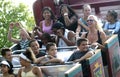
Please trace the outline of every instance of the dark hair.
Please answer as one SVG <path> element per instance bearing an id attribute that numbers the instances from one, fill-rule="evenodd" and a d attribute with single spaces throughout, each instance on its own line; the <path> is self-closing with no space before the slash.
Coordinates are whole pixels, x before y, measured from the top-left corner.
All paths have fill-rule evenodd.
<path id="1" fill-rule="evenodd" d="M 31 43 L 37 41 L 36 39 L 32 39 L 33 40 L 30 40 L 28 45 L 30 46 L 28 47 L 31 47 Z"/>
<path id="2" fill-rule="evenodd" d="M 52 46 L 56 46 L 56 44 L 52 42 L 49 42 L 46 46 L 46 50 L 50 50 L 48 49 Z"/>
<path id="3" fill-rule="evenodd" d="M 55 22 L 52 27 L 51 29 L 58 29 L 56 30 L 61 29 L 65 29 L 64 25 L 60 22 Z"/>
<path id="4" fill-rule="evenodd" d="M 109 10 L 108 13 L 113 17 L 116 22 L 117 20 L 118 15 L 116 11 L 112 10 Z"/>
<path id="5" fill-rule="evenodd" d="M 76 15 L 74 16 L 78 17 L 74 10 L 67 4 L 61 4 L 60 9 L 60 16 L 61 14 L 62 16 L 61 11 L 64 5 L 65 6 L 66 6 L 69 12 L 70 17 L 71 16 Z"/>
<path id="6" fill-rule="evenodd" d="M 24 55 L 33 62 L 36 60 L 34 59 L 36 59 L 34 54 L 31 48 L 29 46 L 24 53 L 23 51 L 23 53 Z"/>
<path id="7" fill-rule="evenodd" d="M 13 66 L 11 62 L 7 60 L 5 60 L 9 63 L 10 67 L 8 67 L 9 69 L 8 73 L 11 74 L 13 74 Z"/>
<path id="8" fill-rule="evenodd" d="M 51 8 L 49 7 L 44 7 L 42 11 L 42 15 L 44 11 L 47 10 L 51 13 L 51 19 L 55 19 L 55 17 Z M 44 18 L 44 17 L 43 16 L 43 18 Z"/>
<path id="9" fill-rule="evenodd" d="M 88 41 L 88 39 L 84 38 L 79 38 L 77 41 L 77 46 L 81 46 L 79 45 L 84 41 Z"/>
<path id="10" fill-rule="evenodd" d="M 7 48 L 2 48 L 1 51 L 1 55 L 4 56 L 6 55 L 6 52 L 11 52 L 11 49 Z"/>
<path id="11" fill-rule="evenodd" d="M 48 33 L 43 33 L 42 35 L 42 39 L 44 39 L 45 41 L 45 38 L 48 42 L 52 41 L 51 38 L 50 34 Z"/>

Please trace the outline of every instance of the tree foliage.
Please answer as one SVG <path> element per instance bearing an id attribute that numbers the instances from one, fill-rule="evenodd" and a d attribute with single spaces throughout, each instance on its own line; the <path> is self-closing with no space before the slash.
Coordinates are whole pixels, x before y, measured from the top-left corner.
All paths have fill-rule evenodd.
<path id="1" fill-rule="evenodd" d="M 7 36 L 10 22 L 19 22 L 17 21 L 22 22 L 23 22 L 27 25 L 29 25 L 29 26 L 25 26 L 30 29 L 30 27 L 32 27 L 34 24 L 34 20 L 33 16 L 30 16 L 31 14 L 28 10 L 26 6 L 25 5 L 21 3 L 17 6 L 15 6 L 12 2 L 4 0 L 0 0 L 0 48 L 6 47 L 10 47 L 12 44 L 12 42 L 8 41 Z M 13 34 L 14 36 L 12 37 L 18 37 L 18 31 L 20 31 L 16 28 L 13 32 Z"/>

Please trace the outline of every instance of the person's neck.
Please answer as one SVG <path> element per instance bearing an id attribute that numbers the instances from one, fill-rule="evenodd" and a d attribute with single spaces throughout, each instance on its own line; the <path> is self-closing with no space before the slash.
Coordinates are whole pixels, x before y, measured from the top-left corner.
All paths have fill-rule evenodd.
<path id="1" fill-rule="evenodd" d="M 9 58 L 4 58 L 7 60 L 11 62 L 12 60 L 12 58 L 7 59 Z"/>
<path id="2" fill-rule="evenodd" d="M 51 19 L 45 19 L 46 24 L 47 23 L 50 23 L 51 21 Z"/>
<path id="3" fill-rule="evenodd" d="M 25 67 L 27 69 L 29 69 L 33 66 L 31 64 L 27 64 Z"/>
<path id="4" fill-rule="evenodd" d="M 27 63 L 24 69 L 24 72 L 29 72 L 32 68 L 31 62 L 30 64 L 29 62 L 28 65 Z"/>
<path id="5" fill-rule="evenodd" d="M 45 20 L 45 25 L 49 26 L 51 24 L 51 20 L 50 19 L 46 19 L 48 20 Z"/>
<path id="6" fill-rule="evenodd" d="M 84 20 L 87 21 L 88 16 L 84 16 Z"/>
<path id="7" fill-rule="evenodd" d="M 115 22 L 115 20 L 111 20 L 110 24 L 114 24 Z"/>

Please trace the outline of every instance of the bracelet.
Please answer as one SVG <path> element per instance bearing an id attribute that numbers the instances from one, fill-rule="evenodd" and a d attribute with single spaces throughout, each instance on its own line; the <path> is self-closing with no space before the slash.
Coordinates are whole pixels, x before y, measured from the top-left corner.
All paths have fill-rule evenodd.
<path id="1" fill-rule="evenodd" d="M 11 27 L 9 30 L 10 31 L 12 31 Z"/>
<path id="2" fill-rule="evenodd" d="M 68 16 L 68 13 L 64 13 L 64 16 Z"/>
<path id="3" fill-rule="evenodd" d="M 45 55 L 45 59 L 46 58 L 49 56 Z"/>

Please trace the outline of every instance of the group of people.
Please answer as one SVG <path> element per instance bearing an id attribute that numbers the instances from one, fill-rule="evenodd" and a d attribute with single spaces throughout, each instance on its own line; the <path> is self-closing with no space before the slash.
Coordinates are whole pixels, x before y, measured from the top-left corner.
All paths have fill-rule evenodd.
<path id="1" fill-rule="evenodd" d="M 14 58 L 12 58 L 12 54 L 10 49 L 3 49 L 2 48 L 1 53 L 4 58 L 0 65 L 1 66 L 1 70 L 3 74 L 3 77 L 14 77 L 12 68 L 15 65 L 21 64 L 22 67 L 20 68 L 18 73 L 17 76 L 20 77 L 43 77 L 42 73 L 42 69 L 36 66 L 33 66 L 32 63 L 44 65 L 48 64 L 52 64 L 57 63 L 64 64 L 65 62 L 66 61 L 62 59 L 57 56 L 57 47 L 64 47 L 73 46 L 77 46 L 78 49 L 75 52 L 74 50 L 71 56 L 70 55 L 67 61 L 80 62 L 84 64 L 84 61 L 85 59 L 90 57 L 95 53 L 93 49 L 94 49 L 97 47 L 101 49 L 104 49 L 104 44 L 107 39 L 108 39 L 109 35 L 107 35 L 107 32 L 111 32 L 113 34 L 118 34 L 118 37 L 120 37 L 120 21 L 117 20 L 117 12 L 116 12 L 113 10 L 109 10 L 106 16 L 106 18 L 107 22 L 103 23 L 99 20 L 97 16 L 91 14 L 91 9 L 90 5 L 87 4 L 83 5 L 83 18 L 82 16 L 79 20 L 77 14 L 75 13 L 71 7 L 65 4 L 62 4 L 60 7 L 60 17 L 58 18 L 56 18 L 52 11 L 50 7 L 44 7 L 42 13 L 43 17 L 43 21 L 40 21 L 40 24 L 34 28 L 32 33 L 27 32 L 19 22 L 15 23 L 10 23 L 8 34 L 8 39 L 13 42 L 19 44 L 20 48 L 25 50 L 25 52 L 24 52 L 19 55 L 20 59 L 14 60 Z M 20 39 L 16 39 L 12 37 L 12 32 L 14 28 L 15 27 L 16 27 L 20 29 Z M 39 51 L 39 48 L 46 48 L 46 52 L 43 52 Z M 87 74 L 84 75 L 87 77 L 89 77 L 85 75 Z"/>
<path id="2" fill-rule="evenodd" d="M 8 39 L 13 42 L 19 44 L 20 48 L 20 49 L 24 49 L 29 46 L 28 45 L 29 40 L 34 39 L 38 40 L 39 44 L 40 44 L 40 48 L 45 48 L 48 42 L 52 42 L 56 43 L 57 47 L 63 47 L 72 46 L 76 46 L 76 42 L 77 38 L 82 37 L 86 38 L 89 40 L 89 44 L 97 45 L 101 48 L 103 48 L 104 42 L 109 38 L 108 33 L 117 34 L 120 36 L 119 34 L 120 30 L 120 22 L 117 18 L 118 16 L 117 12 L 113 10 L 109 10 L 106 16 L 106 22 L 102 23 L 103 22 L 103 18 L 102 21 L 96 16 L 92 14 L 92 11 L 90 5 L 87 4 L 83 5 L 83 16 L 79 17 L 81 18 L 79 20 L 78 17 L 76 13 L 74 11 L 70 6 L 66 4 L 62 4 L 60 7 L 60 17 L 56 18 L 52 11 L 53 10 L 49 7 L 44 7 L 42 13 L 43 20 L 42 21 L 41 20 L 39 25 L 35 26 L 32 33 L 31 34 L 25 30 L 21 24 L 17 22 L 18 23 L 10 23 L 10 25 L 8 35 Z M 20 27 L 20 38 L 22 39 L 16 39 L 12 37 L 12 31 L 15 26 L 16 25 L 19 29 Z"/>
<path id="3" fill-rule="evenodd" d="M 1 71 L 3 75 L 3 77 L 15 77 L 14 73 L 13 72 L 13 68 L 15 65 L 19 65 L 20 62 L 21 66 L 21 67 L 18 72 L 17 77 L 43 77 L 43 75 L 42 71 L 45 72 L 47 72 L 43 69 L 42 69 L 39 67 L 32 65 L 33 64 L 39 64 L 43 65 L 52 64 L 57 64 L 55 63 L 63 64 L 65 63 L 64 60 L 63 60 L 58 57 L 57 56 L 57 47 L 55 43 L 49 42 L 46 46 L 46 53 L 42 52 L 39 51 L 39 45 L 37 41 L 35 40 L 31 40 L 29 43 L 29 47 L 26 48 L 25 52 L 21 53 L 19 56 L 19 60 L 14 60 L 14 58 L 12 58 L 11 50 L 6 48 L 1 50 L 2 55 L 4 58 L 4 60 L 0 63 L 1 69 Z M 91 57 L 94 53 L 93 51 L 89 49 L 88 44 L 88 40 L 84 38 L 80 38 L 77 42 L 77 44 L 78 50 L 74 52 L 68 60 L 69 63 L 69 61 L 78 62 L 82 62 L 80 61 L 87 59 L 85 58 Z M 12 71 L 10 74 L 9 71 Z"/>

